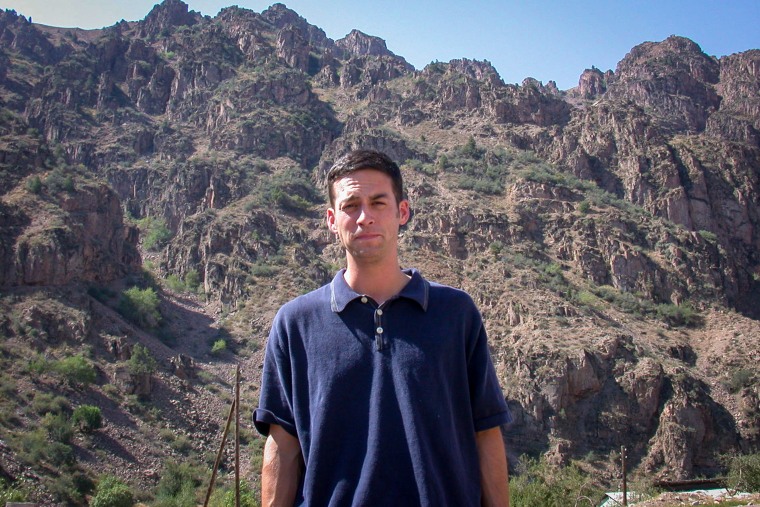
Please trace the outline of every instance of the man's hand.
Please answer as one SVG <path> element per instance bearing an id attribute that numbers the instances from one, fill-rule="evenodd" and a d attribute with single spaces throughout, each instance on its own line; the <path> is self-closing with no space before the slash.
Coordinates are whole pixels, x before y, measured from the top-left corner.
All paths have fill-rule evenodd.
<path id="1" fill-rule="evenodd" d="M 482 507 L 509 507 L 510 503 L 509 496 L 509 481 L 506 451 L 499 426 L 476 433 L 476 443 L 478 451 L 481 475 Z"/>
<path id="2" fill-rule="evenodd" d="M 279 425 L 270 425 L 270 432 L 265 445 L 262 472 L 262 507 L 293 507 L 297 490 L 302 460 L 300 444 L 298 440 Z"/>

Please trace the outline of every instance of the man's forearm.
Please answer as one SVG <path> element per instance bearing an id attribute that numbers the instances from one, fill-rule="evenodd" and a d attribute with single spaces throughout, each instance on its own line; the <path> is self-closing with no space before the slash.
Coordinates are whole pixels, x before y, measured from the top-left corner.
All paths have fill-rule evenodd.
<path id="1" fill-rule="evenodd" d="M 272 425 L 265 445 L 262 472 L 262 507 L 292 507 L 294 503 L 298 485 L 301 462 L 301 450 L 299 441 L 280 426 Z"/>
<path id="2" fill-rule="evenodd" d="M 486 507 L 509 507 L 510 503 L 509 496 L 509 482 L 506 452 L 501 432 L 499 427 L 495 427 L 476 434 L 476 440 L 479 457 L 481 475 L 482 505 Z"/>

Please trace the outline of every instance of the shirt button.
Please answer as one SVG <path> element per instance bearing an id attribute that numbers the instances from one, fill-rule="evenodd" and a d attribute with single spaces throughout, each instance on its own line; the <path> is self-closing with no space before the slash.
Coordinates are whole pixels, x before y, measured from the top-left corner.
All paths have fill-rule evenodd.
<path id="1" fill-rule="evenodd" d="M 376 330 L 377 334 L 381 334 L 383 333 L 383 329 L 382 327 L 378 327 Z"/>
<path id="2" fill-rule="evenodd" d="M 383 315 L 383 311 L 380 309 L 379 308 L 376 312 L 378 316 L 379 316 Z"/>
<path id="3" fill-rule="evenodd" d="M 366 296 L 362 296 L 361 298 L 361 302 L 363 303 L 367 303 L 368 301 L 367 297 Z"/>

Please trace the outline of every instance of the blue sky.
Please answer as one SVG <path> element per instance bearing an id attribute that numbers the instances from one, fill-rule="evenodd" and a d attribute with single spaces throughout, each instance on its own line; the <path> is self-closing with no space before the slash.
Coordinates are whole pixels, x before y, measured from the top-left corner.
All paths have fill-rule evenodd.
<path id="1" fill-rule="evenodd" d="M 490 61 L 507 83 L 520 83 L 525 77 L 533 77 L 545 83 L 554 79 L 561 90 L 574 87 L 584 69 L 594 66 L 602 70 L 613 69 L 632 47 L 646 41 L 661 41 L 671 35 L 686 36 L 698 43 L 707 54 L 718 57 L 751 49 L 760 49 L 760 0 L 544 0 L 540 1 L 494 0 L 419 0 L 372 2 L 365 0 L 284 0 L 283 3 L 320 28 L 332 39 L 342 38 L 353 29 L 383 38 L 391 51 L 405 58 L 419 70 L 430 62 L 464 58 Z M 111 25 L 122 19 L 132 21 L 144 18 L 157 1 L 153 0 L 0 0 L 0 8 L 11 9 L 32 18 L 33 22 L 56 26 L 98 28 Z M 242 0 L 185 0 L 191 9 L 214 17 L 222 7 L 235 4 L 261 13 L 274 1 Z"/>

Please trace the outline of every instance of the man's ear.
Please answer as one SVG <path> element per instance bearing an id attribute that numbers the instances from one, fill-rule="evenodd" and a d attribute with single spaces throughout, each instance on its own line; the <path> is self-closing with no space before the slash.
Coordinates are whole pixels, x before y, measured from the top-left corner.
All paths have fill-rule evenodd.
<path id="1" fill-rule="evenodd" d="M 337 234 L 337 228 L 335 222 L 335 211 L 331 208 L 326 209 L 326 223 L 328 228 L 333 234 Z"/>
<path id="2" fill-rule="evenodd" d="M 405 199 L 399 203 L 399 217 L 400 225 L 405 225 L 408 221 L 410 217 L 410 206 L 408 201 Z"/>

